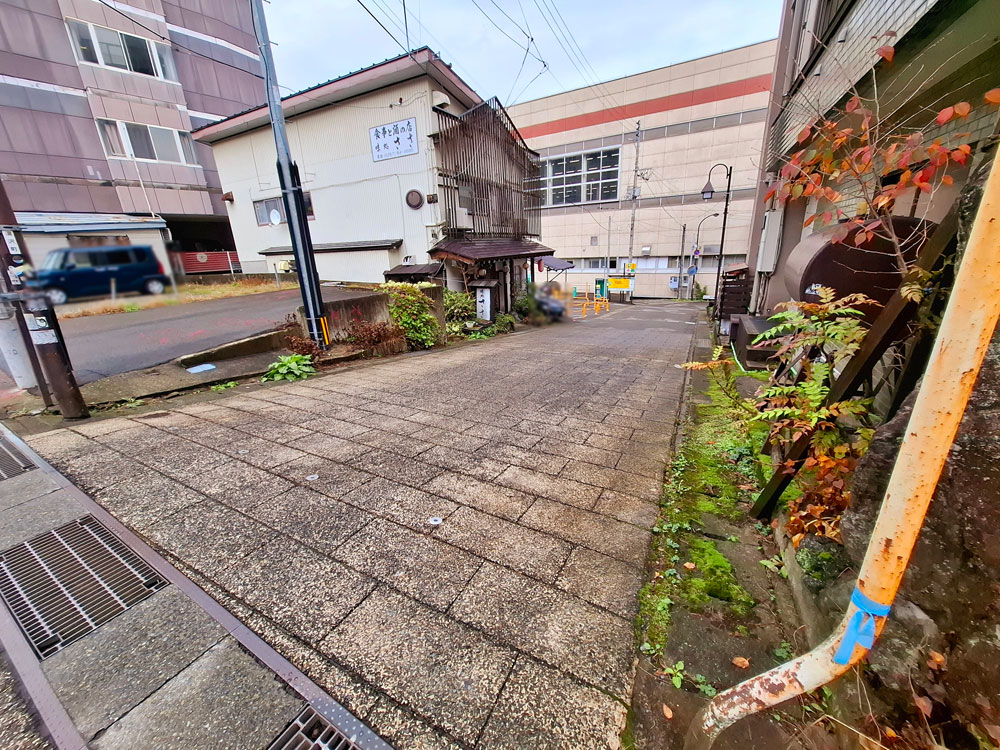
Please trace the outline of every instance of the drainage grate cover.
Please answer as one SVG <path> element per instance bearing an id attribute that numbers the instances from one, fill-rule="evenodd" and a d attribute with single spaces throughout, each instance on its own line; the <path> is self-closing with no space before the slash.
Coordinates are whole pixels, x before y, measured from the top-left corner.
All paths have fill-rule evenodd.
<path id="1" fill-rule="evenodd" d="M 14 477 L 33 469 L 37 468 L 31 461 L 4 439 L 0 437 L 0 481 Z"/>
<path id="2" fill-rule="evenodd" d="M 270 746 L 267 750 L 357 750 L 359 746 L 335 727 L 311 707 L 306 707 L 302 712 Z"/>
<path id="3" fill-rule="evenodd" d="M 166 585 L 167 581 L 92 516 L 86 516 L 0 553 L 0 595 L 42 660 L 105 623 Z"/>

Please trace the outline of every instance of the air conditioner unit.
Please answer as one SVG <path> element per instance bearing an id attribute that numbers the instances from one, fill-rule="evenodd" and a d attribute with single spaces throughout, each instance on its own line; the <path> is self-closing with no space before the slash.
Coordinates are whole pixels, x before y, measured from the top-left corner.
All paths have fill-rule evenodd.
<path id="1" fill-rule="evenodd" d="M 759 273 L 771 274 L 775 272 L 777 266 L 783 216 L 783 210 L 776 209 L 765 212 L 764 225 L 758 254 L 757 269 Z"/>
<path id="2" fill-rule="evenodd" d="M 650 256 L 651 254 L 651 246 L 643 246 L 641 249 L 641 255 L 646 256 Z"/>
<path id="3" fill-rule="evenodd" d="M 447 109 L 451 105 L 451 101 L 447 94 L 437 90 L 433 90 L 431 96 L 431 101 L 432 107 L 438 107 L 443 109 Z"/>
<path id="4" fill-rule="evenodd" d="M 458 207 L 455 214 L 455 228 L 472 229 L 473 227 L 473 222 L 468 210 L 466 208 Z"/>

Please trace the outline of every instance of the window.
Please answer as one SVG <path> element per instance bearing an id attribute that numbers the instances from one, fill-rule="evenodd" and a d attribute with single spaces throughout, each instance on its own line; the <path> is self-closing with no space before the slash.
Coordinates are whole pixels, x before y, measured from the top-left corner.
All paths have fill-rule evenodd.
<path id="1" fill-rule="evenodd" d="M 280 218 L 279 223 L 286 223 L 287 219 L 282 199 L 279 197 L 253 201 L 258 225 L 265 226 L 271 224 L 270 215 L 272 210 L 278 211 Z M 304 192 L 303 195 L 305 206 L 307 219 L 313 219 L 314 215 L 310 192 Z"/>
<path id="2" fill-rule="evenodd" d="M 89 26 L 83 23 L 70 20 L 68 24 L 72 38 L 78 51 L 79 59 L 86 62 L 95 63 L 99 63 L 91 35 Z"/>
<path id="3" fill-rule="evenodd" d="M 132 153 L 136 158 L 152 160 L 156 160 L 156 155 L 150 135 L 148 126 L 134 123 L 125 123 L 125 129 L 132 149 Z"/>
<path id="4" fill-rule="evenodd" d="M 585 268 L 590 269 L 604 269 L 604 260 L 596 258 L 589 258 L 585 260 Z"/>
<path id="5" fill-rule="evenodd" d="M 618 196 L 619 164 L 620 149 L 615 148 L 580 154 L 556 157 L 548 160 L 542 164 L 541 179 L 537 181 L 537 189 L 541 192 L 543 205 L 554 205 L 611 200 L 616 200 Z"/>
<path id="6" fill-rule="evenodd" d="M 107 261 L 106 261 L 108 265 L 123 265 L 130 264 L 132 261 L 131 253 L 127 250 L 113 250 L 106 253 Z"/>
<path id="7" fill-rule="evenodd" d="M 128 62 L 122 44 L 120 32 L 95 25 L 94 29 L 97 40 L 101 58 L 104 65 L 128 70 Z"/>
<path id="8" fill-rule="evenodd" d="M 67 24 L 79 61 L 118 69 L 175 82 L 179 81 L 171 47 L 167 44 L 161 44 L 142 37 L 76 20 L 68 19 Z"/>
<path id="9" fill-rule="evenodd" d="M 156 72 L 150 51 L 148 41 L 144 38 L 133 36 L 126 34 L 120 34 L 128 55 L 129 67 L 133 72 L 151 76 L 155 76 Z"/>
<path id="10" fill-rule="evenodd" d="M 189 133 L 176 131 L 171 129 L 135 123 L 98 119 L 97 124 L 106 156 L 125 157 L 154 161 L 197 165 L 193 141 Z"/>
<path id="11" fill-rule="evenodd" d="M 162 75 L 165 79 L 178 82 L 179 80 L 171 48 L 165 44 L 156 43 L 152 46 L 156 47 L 157 58 Z"/>
<path id="12" fill-rule="evenodd" d="M 94 253 L 86 252 L 78 252 L 71 253 L 70 262 L 78 268 L 84 268 L 93 266 L 92 259 Z"/>
<path id="13" fill-rule="evenodd" d="M 126 156 L 126 152 L 123 145 L 120 132 L 118 128 L 118 124 L 114 121 L 98 119 L 97 122 L 100 135 L 104 148 L 106 154 L 110 156 Z"/>

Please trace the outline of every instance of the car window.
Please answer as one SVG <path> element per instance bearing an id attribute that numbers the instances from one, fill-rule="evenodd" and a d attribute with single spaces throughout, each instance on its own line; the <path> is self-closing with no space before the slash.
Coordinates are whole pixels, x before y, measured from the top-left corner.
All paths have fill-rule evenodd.
<path id="1" fill-rule="evenodd" d="M 106 253 L 98 251 L 93 251 L 89 253 L 92 266 L 98 267 L 107 265 L 107 257 Z"/>
<path id="2" fill-rule="evenodd" d="M 132 261 L 130 253 L 128 250 L 112 250 L 107 252 L 108 261 L 108 265 L 119 265 L 130 264 Z"/>
<path id="3" fill-rule="evenodd" d="M 56 270 L 62 268 L 67 255 L 61 252 L 52 252 L 47 255 L 40 267 L 45 270 Z"/>
<path id="4" fill-rule="evenodd" d="M 146 250 L 141 248 L 133 248 L 131 252 L 132 252 L 134 258 L 134 262 L 139 263 L 147 262 L 149 259 Z"/>
<path id="5" fill-rule="evenodd" d="M 91 267 L 93 264 L 90 252 L 79 251 L 72 253 L 71 261 L 77 268 Z"/>

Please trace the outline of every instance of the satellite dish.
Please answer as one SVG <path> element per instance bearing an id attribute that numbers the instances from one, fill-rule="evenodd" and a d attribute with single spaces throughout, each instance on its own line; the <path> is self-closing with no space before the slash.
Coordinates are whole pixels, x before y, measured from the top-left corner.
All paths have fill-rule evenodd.
<path id="1" fill-rule="evenodd" d="M 271 225 L 276 226 L 281 223 L 281 216 L 280 212 L 276 209 L 272 209 L 269 214 L 269 217 Z"/>

